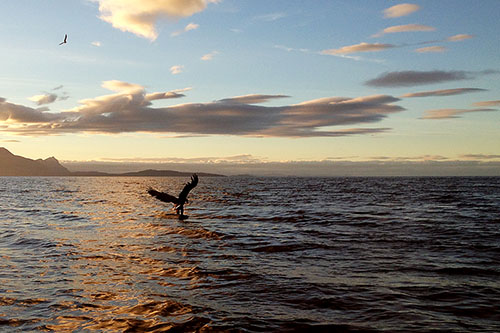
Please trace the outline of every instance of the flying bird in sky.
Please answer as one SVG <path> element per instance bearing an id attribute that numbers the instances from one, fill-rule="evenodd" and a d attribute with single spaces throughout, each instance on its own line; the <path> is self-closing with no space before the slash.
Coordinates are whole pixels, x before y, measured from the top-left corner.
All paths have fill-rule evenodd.
<path id="1" fill-rule="evenodd" d="M 67 35 L 66 33 L 63 41 L 64 42 L 62 42 L 58 45 L 61 45 L 67 43 Z"/>
<path id="2" fill-rule="evenodd" d="M 183 189 L 180 193 L 178 197 L 162 192 L 157 191 L 152 188 L 148 188 L 148 193 L 152 196 L 156 198 L 161 201 L 169 203 L 170 202 L 174 204 L 174 208 L 176 212 L 180 217 L 184 217 L 184 204 L 188 202 L 187 197 L 189 193 L 193 188 L 197 186 L 198 182 L 198 177 L 195 173 L 191 178 L 190 182 L 186 183 Z"/>

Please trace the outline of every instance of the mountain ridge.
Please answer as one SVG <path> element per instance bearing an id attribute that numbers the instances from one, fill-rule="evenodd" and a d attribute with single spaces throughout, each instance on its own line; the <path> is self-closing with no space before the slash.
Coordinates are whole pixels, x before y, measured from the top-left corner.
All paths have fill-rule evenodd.
<path id="1" fill-rule="evenodd" d="M 3 147 L 0 147 L 0 176 L 74 176 L 79 177 L 92 176 L 97 177 L 101 176 L 124 177 L 186 177 L 191 176 L 194 172 L 183 172 L 171 170 L 158 170 L 150 169 L 133 172 L 119 173 L 110 173 L 94 171 L 78 171 L 72 172 L 59 163 L 59 162 L 54 156 L 44 159 L 39 159 L 35 160 L 12 154 L 10 151 Z M 225 177 L 225 175 L 201 172 L 197 174 L 201 177 Z"/>

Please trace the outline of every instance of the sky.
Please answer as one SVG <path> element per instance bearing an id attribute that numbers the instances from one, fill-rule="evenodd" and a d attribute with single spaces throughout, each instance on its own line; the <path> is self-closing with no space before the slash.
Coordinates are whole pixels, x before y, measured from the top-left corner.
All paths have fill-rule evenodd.
<path id="1" fill-rule="evenodd" d="M 0 44 L 0 144 L 15 154 L 31 158 L 54 157 L 69 164 L 80 165 L 84 162 L 122 163 L 173 163 L 301 166 L 304 175 L 321 165 L 327 169 L 338 163 L 352 163 L 380 169 L 389 163 L 417 163 L 434 166 L 462 163 L 482 170 L 486 165 L 500 175 L 500 14 L 499 0 L 460 1 L 317 0 L 310 2 L 294 0 L 252 1 L 232 0 L 7 0 L 0 2 Z M 67 42 L 60 45 L 67 33 Z"/>

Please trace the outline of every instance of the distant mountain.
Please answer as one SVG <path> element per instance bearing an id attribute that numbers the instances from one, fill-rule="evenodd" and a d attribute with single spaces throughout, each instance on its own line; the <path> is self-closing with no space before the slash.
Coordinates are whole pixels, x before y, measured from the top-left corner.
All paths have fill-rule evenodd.
<path id="1" fill-rule="evenodd" d="M 189 177 L 193 174 L 192 173 L 186 172 L 181 172 L 170 170 L 158 170 L 148 169 L 148 170 L 118 174 L 120 176 L 143 176 L 166 177 Z M 224 177 L 223 175 L 208 173 L 196 173 L 201 177 Z"/>
<path id="2" fill-rule="evenodd" d="M 6 149 L 0 146 L 0 176 L 68 176 L 72 173 L 64 167 L 53 157 L 48 158 L 44 160 L 41 159 L 35 160 L 14 155 Z"/>
<path id="3" fill-rule="evenodd" d="M 4 148 L 0 147 L 0 176 L 112 176 L 116 177 L 120 176 L 135 177 L 188 177 L 193 174 L 190 172 L 181 172 L 169 170 L 152 170 L 152 169 L 135 172 L 119 173 L 108 173 L 95 171 L 71 172 L 60 164 L 57 159 L 51 157 L 44 160 L 40 159 L 34 160 L 15 155 Z M 224 175 L 208 173 L 197 173 L 201 177 L 225 177 Z"/>
<path id="4" fill-rule="evenodd" d="M 142 171 L 121 173 L 109 173 L 93 171 L 88 171 L 72 172 L 71 175 L 74 176 L 92 176 L 96 177 L 100 176 L 117 177 L 190 177 L 194 173 L 188 172 L 181 172 L 170 170 L 157 170 L 150 169 Z M 201 177 L 225 177 L 224 175 L 208 173 L 196 173 Z"/>

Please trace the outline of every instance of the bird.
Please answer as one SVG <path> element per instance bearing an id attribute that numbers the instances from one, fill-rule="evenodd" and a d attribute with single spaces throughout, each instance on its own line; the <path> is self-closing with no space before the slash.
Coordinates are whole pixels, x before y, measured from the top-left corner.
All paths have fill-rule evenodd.
<path id="1" fill-rule="evenodd" d="M 174 204 L 174 208 L 178 216 L 183 217 L 184 215 L 184 204 L 188 202 L 187 196 L 192 189 L 197 186 L 198 182 L 198 178 L 197 174 L 193 174 L 190 181 L 186 183 L 184 187 L 180 193 L 178 197 L 176 197 L 167 193 L 160 192 L 150 187 L 147 192 L 152 196 L 161 201 Z"/>
<path id="2" fill-rule="evenodd" d="M 64 42 L 62 42 L 58 45 L 61 45 L 67 43 L 67 35 L 66 33 L 63 41 Z"/>

